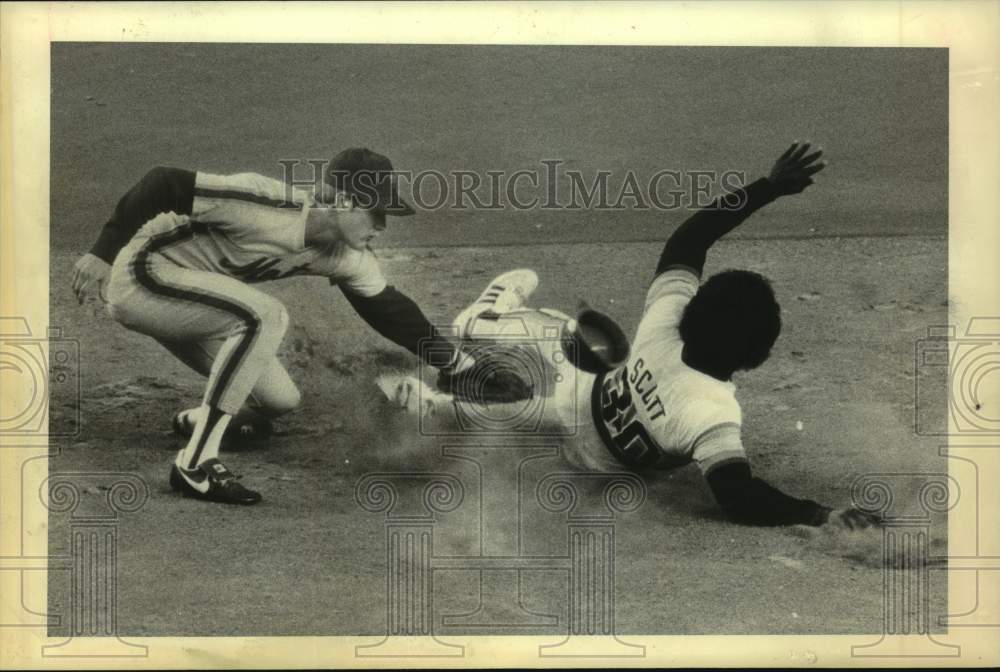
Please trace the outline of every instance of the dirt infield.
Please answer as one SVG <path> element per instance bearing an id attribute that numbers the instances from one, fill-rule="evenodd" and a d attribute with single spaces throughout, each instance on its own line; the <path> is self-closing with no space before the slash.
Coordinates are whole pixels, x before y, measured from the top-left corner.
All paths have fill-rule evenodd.
<path id="1" fill-rule="evenodd" d="M 712 251 L 707 272 L 733 267 L 759 271 L 773 280 L 785 328 L 770 362 L 736 381 L 744 415 L 744 439 L 757 473 L 794 494 L 844 506 L 857 476 L 887 471 L 946 472 L 936 441 L 914 432 L 914 395 L 918 384 L 943 394 L 944 376 L 917 367 L 913 350 L 930 326 L 947 323 L 947 61 L 929 51 L 579 49 L 568 51 L 493 48 L 472 58 L 458 47 L 384 47 L 373 71 L 371 47 L 340 47 L 333 59 L 318 46 L 58 45 L 53 49 L 50 322 L 80 344 L 82 430 L 51 459 L 51 471 L 135 473 L 151 488 L 145 507 L 119 520 L 118 632 L 135 635 L 380 634 L 386 632 L 387 544 L 385 514 L 361 508 L 356 487 L 367 474 L 406 472 L 450 474 L 465 485 L 460 505 L 435 517 L 434 557 L 458 559 L 485 555 L 565 556 L 569 514 L 539 507 L 534 486 L 549 473 L 564 471 L 556 442 L 538 438 L 535 453 L 499 452 L 456 455 L 454 440 L 423 436 L 382 400 L 373 380 L 379 371 L 414 367 L 416 360 L 374 335 L 323 278 L 284 280 L 266 286 L 287 305 L 293 321 L 280 353 L 303 392 L 303 403 L 267 446 L 251 446 L 223 456 L 266 500 L 257 508 L 229 508 L 182 499 L 168 491 L 167 468 L 179 440 L 169 432 L 172 413 L 198 400 L 202 382 L 155 343 L 76 303 L 69 288 L 72 263 L 91 241 L 119 195 L 151 165 L 166 164 L 223 172 L 251 170 L 276 175 L 278 157 L 324 158 L 345 145 L 370 144 L 406 168 L 514 169 L 552 157 L 585 169 L 762 169 L 787 140 L 807 137 L 828 147 L 833 164 L 810 194 L 773 205 Z M 641 509 L 615 515 L 616 631 L 631 634 L 863 633 L 881 630 L 883 576 L 874 539 L 805 538 L 793 530 L 744 528 L 722 521 L 696 468 L 648 479 Z M 434 321 L 448 322 L 495 274 L 514 267 L 534 267 L 542 280 L 532 304 L 572 311 L 581 299 L 615 317 L 632 334 L 662 241 L 684 212 L 469 212 L 452 208 L 423 214 L 390 232 L 379 253 L 390 281 L 414 297 Z M 444 568 L 435 572 L 434 630 L 438 635 L 565 632 L 569 612 L 565 572 Z M 50 572 L 49 612 L 64 615 L 71 578 L 66 571 Z M 50 552 L 68 552 L 68 518 L 51 515 Z M 930 616 L 945 614 L 944 576 L 931 571 Z M 60 391 L 50 400 L 54 422 L 76 411 L 78 400 Z M 82 491 L 95 505 L 107 495 L 96 482 Z M 946 544 L 945 526 L 935 521 L 933 552 Z"/>
<path id="2" fill-rule="evenodd" d="M 422 436 L 381 400 L 373 380 L 378 371 L 415 366 L 414 359 L 371 338 L 366 326 L 321 281 L 299 281 L 277 284 L 275 293 L 288 303 L 294 324 L 281 353 L 304 393 L 304 403 L 269 446 L 228 454 L 227 462 L 267 496 L 258 508 L 235 509 L 185 500 L 168 492 L 165 471 L 179 442 L 168 430 L 173 410 L 197 401 L 200 380 L 152 343 L 74 305 L 68 291 L 53 292 L 53 316 L 73 317 L 81 338 L 84 430 L 52 463 L 53 470 L 138 473 L 152 488 L 148 504 L 121 522 L 120 628 L 133 634 L 374 634 L 384 631 L 385 540 L 382 516 L 360 508 L 354 487 L 367 473 L 408 471 L 453 473 L 467 483 L 473 475 L 467 462 L 442 454 L 450 440 Z M 914 370 L 913 348 L 928 326 L 947 321 L 941 278 L 946 259 L 943 241 L 931 238 L 836 241 L 743 241 L 720 244 L 712 268 L 736 265 L 767 273 L 774 280 L 786 326 L 771 362 L 737 382 L 745 416 L 745 441 L 758 474 L 797 494 L 833 504 L 847 504 L 853 479 L 865 473 L 888 471 L 941 472 L 947 468 L 934 440 L 915 436 L 912 424 L 915 376 L 934 375 Z M 879 628 L 882 596 L 878 537 L 858 538 L 853 545 L 829 545 L 782 530 L 741 528 L 721 520 L 695 467 L 647 480 L 648 499 L 639 511 L 617 516 L 617 624 L 622 633 L 857 633 Z M 610 260 L 602 246 L 581 244 L 566 248 L 459 248 L 444 254 L 428 249 L 399 249 L 384 254 L 386 272 L 443 320 L 462 307 L 486 280 L 515 263 L 540 269 L 537 305 L 572 307 L 584 294 L 574 269 L 598 264 L 617 287 L 589 279 L 585 298 L 635 328 L 647 274 L 633 272 L 655 265 L 655 245 L 624 245 Z M 480 522 L 512 523 L 510 510 L 480 508 L 474 487 L 462 508 L 440 517 L 437 549 L 447 555 L 476 555 L 484 542 Z M 524 550 L 541 555 L 565 553 L 565 514 L 534 510 L 522 526 Z M 565 579 L 526 571 L 523 603 L 533 612 L 565 615 Z M 456 614 L 475 610 L 474 572 L 438 571 L 438 614 Z M 536 461 L 528 481 L 565 468 L 555 456 Z M 51 544 L 65 550 L 67 521 L 52 515 Z M 51 587 L 54 614 L 69 577 L 54 572 Z M 559 632 L 566 620 L 557 626 L 495 629 L 499 632 Z M 943 613 L 943 581 L 937 582 L 930 613 Z M 319 306 L 307 299 L 313 291 L 333 298 Z M 482 469 L 508 471 L 487 455 Z M 438 624 L 439 634 L 469 632 Z M 64 287 L 69 277 L 60 272 L 53 287 Z M 943 526 L 937 525 L 935 545 L 944 543 Z M 518 496 L 530 506 L 533 492 Z"/>

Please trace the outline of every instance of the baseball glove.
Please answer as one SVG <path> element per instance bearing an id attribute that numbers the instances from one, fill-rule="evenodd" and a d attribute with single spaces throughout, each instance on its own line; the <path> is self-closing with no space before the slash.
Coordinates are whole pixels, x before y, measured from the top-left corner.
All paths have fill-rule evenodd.
<path id="1" fill-rule="evenodd" d="M 533 398 L 535 391 L 530 372 L 518 365 L 519 359 L 515 357 L 505 356 L 504 351 L 495 349 L 473 354 L 476 358 L 474 364 L 457 373 L 445 370 L 439 373 L 437 385 L 441 391 L 451 394 L 458 400 L 482 404 L 511 403 L 527 400 Z"/>

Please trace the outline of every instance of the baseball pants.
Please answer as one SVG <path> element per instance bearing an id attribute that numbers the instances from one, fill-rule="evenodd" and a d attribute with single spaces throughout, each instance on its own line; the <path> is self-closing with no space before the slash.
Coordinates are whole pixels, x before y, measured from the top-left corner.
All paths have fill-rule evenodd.
<path id="1" fill-rule="evenodd" d="M 278 300 L 236 279 L 220 274 L 184 268 L 156 254 L 149 255 L 143 264 L 135 264 L 136 254 L 120 254 L 113 267 L 108 287 L 108 310 L 113 318 L 127 328 L 153 337 L 187 365 L 208 378 L 203 403 L 235 415 L 248 400 L 251 407 L 267 415 L 279 415 L 296 407 L 301 395 L 287 372 L 275 356 L 288 325 L 287 310 Z"/>

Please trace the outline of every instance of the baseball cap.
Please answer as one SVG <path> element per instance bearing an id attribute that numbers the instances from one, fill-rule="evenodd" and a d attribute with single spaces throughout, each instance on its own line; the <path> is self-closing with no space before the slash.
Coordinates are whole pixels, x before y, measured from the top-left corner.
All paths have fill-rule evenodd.
<path id="1" fill-rule="evenodd" d="M 333 158 L 324 177 L 327 184 L 337 190 L 351 195 L 360 208 L 383 211 L 386 215 L 399 216 L 413 215 L 416 211 L 399 196 L 397 183 L 398 179 L 391 162 L 388 158 L 367 148 L 350 148 L 342 151 Z"/>

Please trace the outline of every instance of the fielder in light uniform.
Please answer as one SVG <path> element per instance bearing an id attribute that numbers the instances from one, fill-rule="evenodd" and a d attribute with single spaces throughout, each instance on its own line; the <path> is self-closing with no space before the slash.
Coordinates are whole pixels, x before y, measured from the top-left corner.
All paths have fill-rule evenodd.
<path id="1" fill-rule="evenodd" d="M 667 241 L 646 297 L 643 315 L 625 363 L 610 360 L 606 372 L 553 376 L 557 383 L 545 408 L 547 420 L 575 430 L 563 452 L 569 461 L 582 469 L 599 471 L 671 469 L 691 463 L 698 464 L 722 510 L 735 522 L 752 525 L 821 525 L 829 521 L 852 529 L 879 523 L 876 517 L 852 508 L 834 510 L 811 500 L 791 497 L 752 475 L 741 437 L 742 414 L 731 378 L 736 371 L 756 368 L 766 360 L 780 331 L 780 310 L 767 279 L 747 271 L 723 271 L 701 284 L 702 271 L 709 247 L 760 207 L 783 195 L 799 193 L 812 183 L 811 176 L 823 168 L 820 151 L 810 153 L 808 144 L 793 144 L 776 162 L 769 176 L 728 195 L 687 219 Z M 523 303 L 538 284 L 533 272 L 523 269 L 502 275 L 454 323 L 466 339 L 476 340 L 519 331 L 547 344 L 542 331 L 555 313 L 522 309 Z M 502 392 L 487 389 L 494 382 L 482 377 L 467 382 L 465 371 L 440 375 L 437 392 L 413 377 L 382 387 L 393 400 L 413 413 L 438 412 L 449 404 L 489 404 L 489 394 L 501 399 Z M 575 323 L 564 315 L 567 333 L 573 334 Z M 508 380 L 497 380 L 497 386 L 509 386 Z M 570 365 L 568 358 L 556 367 Z"/>
<path id="2" fill-rule="evenodd" d="M 415 303 L 387 283 L 369 246 L 386 226 L 386 215 L 410 215 L 414 211 L 398 196 L 390 160 L 367 149 L 352 149 L 335 156 L 317 192 L 292 189 L 281 181 L 250 173 L 226 176 L 172 169 L 155 169 L 123 197 L 90 254 L 78 263 L 74 286 L 80 296 L 102 283 L 100 261 L 115 257 L 106 286 L 109 315 L 129 329 L 152 336 L 186 364 L 208 378 L 201 406 L 181 414 L 192 426 L 188 443 L 177 455 L 169 475 L 172 488 L 190 496 L 227 503 L 254 504 L 262 497 L 239 483 L 218 458 L 219 446 L 231 419 L 248 402 L 253 409 L 272 418 L 297 407 L 301 394 L 275 355 L 288 325 L 288 313 L 279 301 L 251 285 L 294 275 L 321 275 L 340 288 L 355 310 L 379 333 L 416 354 L 420 340 L 430 338 L 435 345 L 438 366 L 455 367 L 463 356 L 431 326 Z"/>

